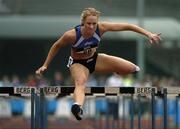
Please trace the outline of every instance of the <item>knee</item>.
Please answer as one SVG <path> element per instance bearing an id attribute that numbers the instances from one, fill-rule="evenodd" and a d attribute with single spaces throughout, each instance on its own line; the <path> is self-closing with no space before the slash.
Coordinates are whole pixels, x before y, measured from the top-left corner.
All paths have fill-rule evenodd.
<path id="1" fill-rule="evenodd" d="M 85 92 L 86 79 L 80 78 L 81 79 L 76 79 L 74 83 L 75 87 L 75 91 L 84 92 Z"/>
<path id="2" fill-rule="evenodd" d="M 82 77 L 74 80 L 75 86 L 78 86 L 85 87 L 85 85 L 87 81 L 87 79 Z"/>
<path id="3" fill-rule="evenodd" d="M 139 66 L 135 65 L 133 65 L 125 70 L 128 70 L 124 72 L 126 73 L 124 74 L 135 74 L 140 71 L 140 70 Z"/>
<path id="4" fill-rule="evenodd" d="M 134 74 L 140 71 L 140 68 L 139 67 L 135 65 L 131 65 L 130 67 L 126 67 L 126 68 L 122 70 L 122 69 L 117 72 L 116 73 L 120 75 L 125 75 L 134 73 Z"/>
<path id="5" fill-rule="evenodd" d="M 140 67 L 136 65 L 135 66 L 135 67 L 132 73 L 136 74 L 136 73 L 140 71 Z"/>

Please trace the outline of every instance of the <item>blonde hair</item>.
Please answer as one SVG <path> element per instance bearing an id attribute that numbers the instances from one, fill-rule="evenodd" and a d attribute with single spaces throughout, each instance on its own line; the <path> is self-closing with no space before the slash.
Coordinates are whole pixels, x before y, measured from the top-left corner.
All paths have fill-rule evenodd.
<path id="1" fill-rule="evenodd" d="M 97 16 L 99 19 L 100 13 L 100 11 L 99 11 L 94 8 L 88 7 L 90 8 L 86 8 L 82 11 L 81 16 L 81 24 L 83 24 L 85 20 L 88 16 Z"/>

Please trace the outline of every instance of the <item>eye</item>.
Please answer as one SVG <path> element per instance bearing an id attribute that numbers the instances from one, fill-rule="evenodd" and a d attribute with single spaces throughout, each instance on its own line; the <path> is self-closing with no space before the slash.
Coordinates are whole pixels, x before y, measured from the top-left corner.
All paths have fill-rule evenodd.
<path id="1" fill-rule="evenodd" d="M 94 27 L 97 23 L 96 22 L 92 22 L 91 24 L 91 22 L 87 22 L 88 25 L 94 25 Z"/>

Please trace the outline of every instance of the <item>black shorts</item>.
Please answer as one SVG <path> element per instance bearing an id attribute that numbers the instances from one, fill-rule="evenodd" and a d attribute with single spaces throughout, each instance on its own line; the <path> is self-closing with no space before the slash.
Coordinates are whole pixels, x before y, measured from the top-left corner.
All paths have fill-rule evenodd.
<path id="1" fill-rule="evenodd" d="M 70 55 L 69 60 L 67 66 L 68 67 L 70 67 L 72 64 L 77 63 L 81 64 L 86 67 L 89 71 L 90 73 L 94 72 L 97 58 L 98 54 L 95 52 L 93 56 L 87 59 L 73 60 L 73 59 Z"/>

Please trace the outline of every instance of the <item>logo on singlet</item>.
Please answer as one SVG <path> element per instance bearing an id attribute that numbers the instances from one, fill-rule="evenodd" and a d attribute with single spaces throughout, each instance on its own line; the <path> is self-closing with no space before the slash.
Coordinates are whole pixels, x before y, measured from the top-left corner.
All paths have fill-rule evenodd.
<path id="1" fill-rule="evenodd" d="M 93 58 L 89 59 L 88 58 L 87 63 L 88 63 L 94 60 L 93 59 Z"/>
<path id="2" fill-rule="evenodd" d="M 94 42 L 91 41 L 89 42 L 87 42 L 83 45 L 90 45 Z"/>

